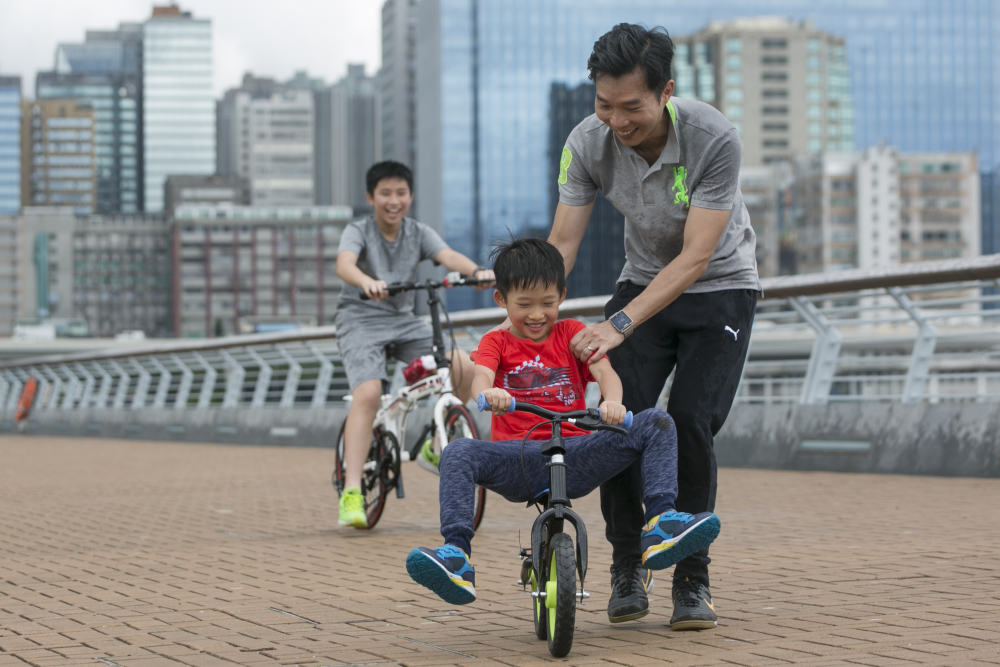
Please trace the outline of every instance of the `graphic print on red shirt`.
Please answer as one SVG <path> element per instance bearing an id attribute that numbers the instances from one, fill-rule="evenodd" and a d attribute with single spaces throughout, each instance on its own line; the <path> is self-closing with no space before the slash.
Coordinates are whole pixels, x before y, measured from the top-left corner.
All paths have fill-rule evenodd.
<path id="1" fill-rule="evenodd" d="M 570 351 L 569 344 L 574 335 L 587 325 L 575 320 L 563 320 L 554 324 L 546 340 L 537 343 L 528 339 L 518 338 L 508 331 L 491 332 L 482 338 L 474 358 L 475 363 L 495 371 L 494 387 L 506 389 L 516 401 L 531 403 L 559 412 L 585 409 L 584 395 L 587 383 L 593 380 L 586 363 L 578 360 Z M 493 416 L 491 426 L 491 441 L 521 440 L 530 428 L 543 421 L 540 417 L 515 411 L 501 417 Z M 534 430 L 530 435 L 530 440 L 544 440 L 551 437 L 551 426 L 545 425 Z M 563 437 L 582 435 L 589 433 L 570 424 L 562 424 Z"/>

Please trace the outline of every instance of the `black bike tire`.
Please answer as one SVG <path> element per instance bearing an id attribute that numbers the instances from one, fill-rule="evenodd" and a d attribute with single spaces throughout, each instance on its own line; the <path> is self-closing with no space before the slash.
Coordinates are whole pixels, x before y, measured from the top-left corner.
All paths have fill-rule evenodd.
<path id="1" fill-rule="evenodd" d="M 471 414 L 464 405 L 454 405 L 447 410 L 445 420 L 446 432 L 450 442 L 453 438 L 452 426 L 458 418 L 465 421 L 471 438 L 475 440 L 481 440 L 477 425 Z M 480 486 L 476 486 L 474 500 L 474 531 L 479 529 L 485 513 L 487 490 Z"/>
<path id="2" fill-rule="evenodd" d="M 552 536 L 549 558 L 546 562 L 550 581 L 555 580 L 556 603 L 554 609 L 549 609 L 548 638 L 548 647 L 551 655 L 555 657 L 565 657 L 572 648 L 575 626 L 576 594 L 576 571 L 575 552 L 572 540 L 566 533 L 558 533 Z"/>
<path id="3" fill-rule="evenodd" d="M 379 489 L 373 501 L 369 501 L 364 488 L 362 490 L 365 497 L 365 509 L 367 521 L 366 530 L 373 529 L 383 514 L 388 496 L 389 485 L 386 480 L 382 467 L 378 467 L 373 471 L 363 474 L 363 484 L 370 490 Z M 376 432 L 373 437 L 373 443 L 367 460 L 374 460 L 384 463 L 387 456 L 391 456 L 390 450 L 395 448 L 395 462 L 399 461 L 398 443 L 392 433 L 384 433 L 380 434 Z M 390 460 L 387 465 L 395 469 L 398 464 Z"/>
<path id="4" fill-rule="evenodd" d="M 381 474 L 379 475 L 378 484 L 379 491 L 374 502 L 369 501 L 363 487 L 362 491 L 365 498 L 365 508 L 367 523 L 367 529 L 371 529 L 379 520 L 384 510 L 388 489 Z M 344 465 L 343 461 L 344 433 L 346 426 L 346 419 L 340 428 L 335 448 L 335 466 L 332 476 L 332 484 L 339 497 L 343 495 L 344 485 Z M 382 459 L 384 447 L 381 439 L 376 432 L 373 432 L 373 438 L 366 461 Z M 375 488 L 371 481 L 373 473 L 363 474 L 362 485 L 371 489 Z"/>
<path id="5" fill-rule="evenodd" d="M 339 497 L 343 494 L 344 486 L 344 473 L 343 462 L 344 440 L 344 435 L 346 427 L 346 418 L 344 422 L 340 427 L 338 437 L 335 443 L 335 465 L 332 476 L 332 484 Z"/>

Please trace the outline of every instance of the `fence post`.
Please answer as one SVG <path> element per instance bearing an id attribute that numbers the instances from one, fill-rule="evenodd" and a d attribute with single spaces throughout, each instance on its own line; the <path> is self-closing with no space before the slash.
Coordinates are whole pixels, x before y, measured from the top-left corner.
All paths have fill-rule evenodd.
<path id="1" fill-rule="evenodd" d="M 280 345 L 275 345 L 275 348 L 288 364 L 288 369 L 279 405 L 282 407 L 293 407 L 297 393 L 298 386 L 302 371 L 301 365 Z"/>
<path id="2" fill-rule="evenodd" d="M 308 343 L 307 347 L 320 362 L 320 370 L 317 377 L 311 404 L 312 407 L 322 407 L 326 405 L 326 400 L 333 373 L 333 365 L 312 343 Z"/>
<path id="3" fill-rule="evenodd" d="M 77 362 L 76 367 L 79 373 L 83 374 L 85 378 L 82 395 L 78 405 L 79 409 L 88 409 L 90 406 L 94 387 L 97 379 L 81 364 Z"/>
<path id="4" fill-rule="evenodd" d="M 113 378 L 99 362 L 95 361 L 92 363 L 102 377 L 94 407 L 101 408 L 106 408 L 113 382 Z"/>
<path id="5" fill-rule="evenodd" d="M 227 381 L 222 407 L 227 408 L 238 407 L 242 390 L 242 386 L 246 371 L 244 367 L 235 360 L 227 351 L 223 349 L 220 354 L 229 367 L 229 375 Z"/>
<path id="6" fill-rule="evenodd" d="M 119 376 L 119 381 L 112 407 L 116 410 L 120 410 L 124 409 L 128 391 L 131 383 L 131 376 L 115 360 L 108 363 Z"/>
<path id="7" fill-rule="evenodd" d="M 155 393 L 152 408 L 164 408 L 172 379 L 172 375 L 166 367 L 155 357 L 150 357 L 150 362 L 160 374 L 158 381 L 156 393 Z"/>
<path id="8" fill-rule="evenodd" d="M 201 409 L 209 408 L 214 394 L 214 389 L 217 378 L 218 372 L 212 365 L 208 363 L 200 353 L 195 352 L 194 357 L 205 370 L 205 374 L 200 391 L 197 407 Z"/>
<path id="9" fill-rule="evenodd" d="M 831 388 L 842 341 L 842 337 L 838 330 L 827 320 L 811 301 L 804 297 L 795 297 L 787 301 L 818 334 L 812 349 L 800 399 L 800 404 L 828 404 Z"/>
<path id="10" fill-rule="evenodd" d="M 134 369 L 139 373 L 139 379 L 133 397 L 131 405 L 132 410 L 140 409 L 145 407 L 146 399 L 151 381 L 151 374 L 134 358 L 130 356 L 129 360 Z"/>
<path id="11" fill-rule="evenodd" d="M 174 409 L 181 410 L 185 408 L 193 382 L 193 371 L 182 362 L 178 355 L 174 354 L 170 358 L 181 370 L 182 375 L 175 398 Z"/>
<path id="12" fill-rule="evenodd" d="M 258 364 L 259 369 L 254 391 L 250 402 L 251 407 L 261 407 L 265 405 L 268 392 L 273 371 L 272 367 L 252 348 L 244 348 L 252 360 Z"/>
<path id="13" fill-rule="evenodd" d="M 892 287 L 887 290 L 900 306 L 917 324 L 919 328 L 918 335 L 914 343 L 909 366 L 905 380 L 901 398 L 901 403 L 920 402 L 923 398 L 932 358 L 936 344 L 937 330 L 919 311 L 910 299 L 897 287 Z"/>
<path id="14" fill-rule="evenodd" d="M 63 410 L 72 410 L 77 400 L 77 395 L 80 385 L 79 378 L 65 364 L 59 365 L 69 381 L 67 385 L 66 393 L 61 406 Z"/>

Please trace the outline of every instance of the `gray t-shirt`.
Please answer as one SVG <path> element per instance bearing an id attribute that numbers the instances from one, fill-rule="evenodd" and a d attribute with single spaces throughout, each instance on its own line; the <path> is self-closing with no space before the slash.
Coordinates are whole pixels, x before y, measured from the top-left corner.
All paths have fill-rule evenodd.
<path id="1" fill-rule="evenodd" d="M 416 280 L 419 263 L 423 260 L 435 258 L 440 251 L 448 247 L 441 237 L 428 226 L 409 218 L 403 218 L 396 241 L 390 242 L 381 234 L 373 215 L 365 219 L 352 222 L 344 229 L 337 253 L 348 251 L 358 256 L 357 267 L 369 277 L 390 283 Z M 346 323 L 345 318 L 362 319 L 387 315 L 404 315 L 413 313 L 415 293 L 411 291 L 401 293 L 378 302 L 373 300 L 361 301 L 363 291 L 359 288 L 345 283 L 338 299 L 337 324 Z"/>
<path id="2" fill-rule="evenodd" d="M 685 226 L 690 206 L 730 211 L 728 223 L 705 272 L 686 292 L 708 292 L 729 289 L 761 289 L 755 261 L 755 236 L 739 187 L 741 144 L 736 129 L 717 109 L 703 102 L 672 98 L 666 106 L 672 123 L 666 145 L 657 161 L 651 166 L 631 148 L 621 144 L 611 130 L 594 115 L 585 119 L 570 133 L 561 157 L 559 181 L 560 203 L 581 207 L 594 201 L 598 189 L 625 217 L 625 237 L 626 263 L 618 281 L 648 285 L 659 272 L 682 251 Z"/>

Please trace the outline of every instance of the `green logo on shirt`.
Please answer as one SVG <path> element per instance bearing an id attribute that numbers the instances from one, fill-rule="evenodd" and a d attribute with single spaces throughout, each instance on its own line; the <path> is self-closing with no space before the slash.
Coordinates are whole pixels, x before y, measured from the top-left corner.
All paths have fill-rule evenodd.
<path id="1" fill-rule="evenodd" d="M 569 147 L 564 147 L 561 155 L 560 166 L 560 171 L 557 183 L 560 185 L 566 184 L 568 179 L 567 171 L 570 166 L 573 157 Z"/>
<path id="2" fill-rule="evenodd" d="M 682 203 L 690 208 L 690 204 L 685 183 L 687 174 L 685 166 L 679 166 L 674 168 L 673 172 L 674 176 L 674 183 L 671 191 L 675 193 L 674 205 Z"/>

